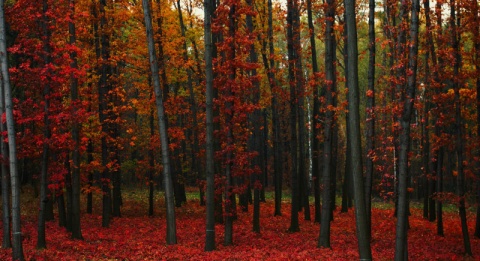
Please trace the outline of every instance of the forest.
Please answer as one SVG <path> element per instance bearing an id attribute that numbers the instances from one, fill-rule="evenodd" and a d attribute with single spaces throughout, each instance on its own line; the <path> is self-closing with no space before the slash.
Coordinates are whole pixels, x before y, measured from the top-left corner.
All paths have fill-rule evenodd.
<path id="1" fill-rule="evenodd" d="M 474 260 L 480 256 L 480 5 L 477 0 L 177 0 L 0 0 L 0 63 L 1 67 L 0 130 L 2 230 L 1 260 L 419 260 Z"/>

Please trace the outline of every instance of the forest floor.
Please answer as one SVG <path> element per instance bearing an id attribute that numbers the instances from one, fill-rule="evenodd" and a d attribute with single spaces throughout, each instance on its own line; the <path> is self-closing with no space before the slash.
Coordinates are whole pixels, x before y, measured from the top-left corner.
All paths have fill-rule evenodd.
<path id="1" fill-rule="evenodd" d="M 121 218 L 114 218 L 109 228 L 102 228 L 100 205 L 94 210 L 94 214 L 82 213 L 82 232 L 84 240 L 72 240 L 64 228 L 59 227 L 56 221 L 47 222 L 47 249 L 35 250 L 37 221 L 36 204 L 38 200 L 27 194 L 22 201 L 22 232 L 24 236 L 23 246 L 26 260 L 358 260 L 358 252 L 353 208 L 345 214 L 336 209 L 331 227 L 331 249 L 321 249 L 317 247 L 320 225 L 311 221 L 305 221 L 300 212 L 300 233 L 287 233 L 290 222 L 290 207 L 289 200 L 283 201 L 282 216 L 273 216 L 274 208 L 273 199 L 261 204 L 261 233 L 252 232 L 252 206 L 246 213 L 238 212 L 238 219 L 234 223 L 234 246 L 223 246 L 223 224 L 216 225 L 216 250 L 212 252 L 204 252 L 205 233 L 205 208 L 199 204 L 198 199 L 189 199 L 188 203 L 176 210 L 176 219 L 178 244 L 168 246 L 165 242 L 165 223 L 163 197 L 157 192 L 154 217 L 147 217 L 147 193 L 129 192 L 124 194 L 124 201 Z M 410 223 L 408 251 L 410 260 L 480 260 L 480 240 L 473 237 L 475 215 L 470 211 L 468 215 L 470 237 L 474 258 L 465 258 L 459 217 L 456 211 L 445 211 L 444 216 L 445 237 L 436 236 L 436 223 L 423 219 L 421 210 L 413 207 Z M 393 260 L 395 240 L 395 221 L 392 204 L 381 204 L 373 209 L 373 221 L 372 248 L 373 260 Z M 8 249 L 0 249 L 0 260 L 11 260 L 11 250 Z M 99 199 L 96 204 L 102 205 Z"/>

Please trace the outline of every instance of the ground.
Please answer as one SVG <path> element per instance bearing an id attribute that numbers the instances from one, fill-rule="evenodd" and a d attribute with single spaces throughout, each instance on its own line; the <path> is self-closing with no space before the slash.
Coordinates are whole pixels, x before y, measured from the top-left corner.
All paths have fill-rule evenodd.
<path id="1" fill-rule="evenodd" d="M 157 194 L 155 217 L 147 217 L 147 202 L 146 193 L 130 192 L 125 196 L 122 217 L 113 219 L 109 228 L 101 228 L 101 209 L 95 209 L 94 214 L 82 213 L 82 232 L 84 240 L 71 240 L 65 229 L 58 226 L 57 221 L 47 222 L 47 249 L 36 251 L 36 212 L 23 210 L 22 232 L 24 236 L 24 251 L 26 260 L 358 260 L 358 256 L 353 209 L 346 213 L 335 211 L 332 226 L 331 243 L 332 249 L 321 249 L 317 248 L 320 225 L 311 221 L 303 221 L 303 213 L 300 213 L 300 233 L 287 233 L 290 220 L 289 200 L 283 201 L 282 216 L 273 216 L 274 205 L 273 199 L 261 204 L 261 233 L 252 232 L 252 208 L 246 213 L 240 212 L 234 224 L 234 246 L 223 246 L 223 225 L 216 225 L 216 250 L 212 252 L 204 252 L 205 233 L 205 208 L 195 199 L 190 199 L 186 205 L 176 209 L 178 244 L 168 246 L 165 242 L 165 223 L 163 199 Z M 450 210 L 444 214 L 445 237 L 436 236 L 436 224 L 423 219 L 421 209 L 413 208 L 410 218 L 409 243 L 408 248 L 410 260 L 480 260 L 480 239 L 470 238 L 473 250 L 474 258 L 465 258 L 463 254 L 463 241 L 460 228 L 460 220 L 456 211 Z M 372 255 L 374 260 L 394 260 L 395 220 L 390 204 L 376 204 L 373 213 Z M 0 249 L 0 260 L 11 260 L 11 250 Z M 470 234 L 473 234 L 475 215 L 469 212 L 469 222 Z M 37 201 L 32 199 L 30 205 Z"/>

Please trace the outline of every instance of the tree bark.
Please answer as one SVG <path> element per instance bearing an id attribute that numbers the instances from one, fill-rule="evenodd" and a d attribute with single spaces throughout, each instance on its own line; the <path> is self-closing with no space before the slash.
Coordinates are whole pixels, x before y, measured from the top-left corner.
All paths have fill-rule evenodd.
<path id="1" fill-rule="evenodd" d="M 213 133 L 214 125 L 213 112 L 214 114 L 213 101 L 213 70 L 212 57 L 213 49 L 212 40 L 211 15 L 214 10 L 214 5 L 213 0 L 204 0 L 204 28 L 205 60 L 206 94 L 206 173 L 206 232 L 205 251 L 213 251 L 215 248 L 215 207 L 214 162 L 214 138 Z"/>
<path id="2" fill-rule="evenodd" d="M 355 0 L 345 0 L 345 5 L 348 46 L 347 50 L 348 64 L 348 68 L 346 77 L 348 80 L 348 95 L 349 101 L 348 105 L 350 129 L 351 131 L 347 134 L 351 143 L 351 161 L 352 179 L 354 188 L 355 208 L 356 225 L 360 260 L 371 260 L 372 258 L 370 243 L 369 227 L 367 218 L 369 217 L 366 207 L 366 202 L 363 200 L 365 196 L 365 185 L 363 181 L 363 168 L 362 159 L 360 121 L 359 98 L 358 73 L 358 55 L 356 22 L 355 7 Z"/>
<path id="3" fill-rule="evenodd" d="M 320 189 L 319 184 L 321 164 L 321 147 L 319 139 L 321 134 L 320 129 L 320 97 L 321 95 L 318 84 L 318 74 L 319 72 L 317 59 L 315 30 L 313 22 L 312 7 L 312 0 L 307 0 L 307 14 L 309 33 L 312 68 L 312 78 L 314 79 L 313 96 L 313 119 L 312 123 L 313 131 L 312 170 L 314 198 L 314 221 L 319 223 L 321 218 L 320 193 Z"/>
<path id="4" fill-rule="evenodd" d="M 2 133 L 0 136 L 0 151 L 2 155 L 0 159 L 2 180 L 2 225 L 3 233 L 2 248 L 7 249 L 12 247 L 11 239 L 10 235 L 11 231 L 10 224 L 10 185 L 9 187 L 10 177 L 7 166 L 8 162 L 8 145 L 5 141 L 3 133 L 7 130 L 4 122 L 0 122 L 0 133 Z M 5 104 L 4 91 L 3 80 L 0 89 L 0 115 L 3 115 L 5 111 Z M 3 31 L 2 32 L 0 37 L 4 36 Z"/>
<path id="5" fill-rule="evenodd" d="M 46 71 L 47 75 L 44 84 L 43 96 L 44 100 L 44 136 L 42 158 L 40 181 L 40 201 L 38 221 L 37 243 L 36 248 L 38 249 L 42 249 L 46 248 L 45 231 L 46 210 L 48 201 L 51 200 L 48 189 L 48 168 L 50 149 L 50 141 L 51 135 L 49 115 L 50 105 L 50 76 L 51 70 L 47 69 Z M 42 5 L 42 26 L 43 46 L 45 67 L 49 66 L 51 62 L 51 57 L 50 38 L 51 34 L 49 28 L 49 24 L 50 22 L 46 14 L 49 10 L 48 0 L 43 0 Z"/>
<path id="6" fill-rule="evenodd" d="M 367 230 L 368 238 L 371 239 L 371 208 L 372 187 L 374 171 L 375 141 L 375 65 L 376 50 L 375 21 L 375 0 L 369 0 L 369 18 L 368 22 L 369 28 L 369 46 L 368 77 L 368 83 L 366 113 L 366 152 L 365 195 L 367 222 Z"/>
<path id="7" fill-rule="evenodd" d="M 73 239 L 84 239 L 81 232 L 80 213 L 80 201 L 81 191 L 80 168 L 80 135 L 79 137 L 80 126 L 78 122 L 74 120 L 72 128 L 72 138 L 74 142 L 74 148 L 72 152 L 72 160 L 73 164 L 72 175 L 72 208 L 71 213 L 72 219 L 71 230 Z M 71 83 L 71 98 L 73 106 L 73 113 L 76 114 L 80 102 L 78 94 L 78 80 L 72 71 L 70 75 Z M 69 41 L 70 45 L 75 45 L 76 43 L 75 13 L 75 0 L 70 0 L 70 12 L 69 32 L 70 36 Z M 74 69 L 78 69 L 77 58 L 77 53 L 73 51 L 69 54 L 72 61 L 70 66 Z"/>
<path id="8" fill-rule="evenodd" d="M 160 84 L 159 72 L 153 37 L 152 21 L 151 17 L 150 4 L 148 0 L 142 0 L 143 7 L 149 55 L 150 66 L 155 94 L 155 99 L 159 124 L 159 128 L 161 147 L 163 170 L 164 179 L 165 199 L 166 208 L 167 230 L 166 241 L 169 245 L 177 243 L 175 218 L 172 179 L 170 170 L 169 147 L 167 134 L 166 117 L 164 111 L 164 106 Z"/>
<path id="9" fill-rule="evenodd" d="M 415 97 L 415 91 L 417 87 L 417 81 L 416 77 L 417 71 L 418 43 L 419 13 L 419 0 L 413 0 L 412 2 L 410 32 L 410 42 L 408 56 L 408 71 L 407 82 L 403 83 L 405 92 L 401 100 L 403 104 L 403 112 L 398 117 L 400 128 L 398 164 L 399 169 L 398 188 L 399 195 L 398 200 L 398 206 L 396 230 L 395 261 L 402 261 L 408 259 L 407 241 L 408 217 L 408 190 L 407 192 L 409 173 L 408 164 L 409 162 L 408 157 L 410 142 L 410 123 Z M 402 1 L 401 11 L 402 23 L 406 23 L 407 13 L 407 3 Z M 405 41 L 401 38 L 406 36 L 406 29 L 401 29 L 399 36 L 399 44 L 403 45 Z M 407 68 L 403 67 L 398 70 L 398 77 L 404 76 Z M 398 86 L 398 91 L 401 91 L 402 87 Z"/>
<path id="10" fill-rule="evenodd" d="M 457 193 L 459 197 L 459 213 L 464 243 L 465 255 L 472 256 L 471 244 L 468 232 L 465 201 L 465 187 L 464 158 L 464 138 L 463 134 L 464 130 L 464 122 L 462 118 L 462 112 L 459 89 L 462 83 L 460 74 L 461 58 L 459 42 L 460 42 L 460 35 L 457 31 L 457 26 L 460 27 L 460 17 L 457 17 L 457 4 L 455 0 L 450 0 L 450 25 L 452 37 L 452 46 L 454 59 L 453 64 L 453 78 L 452 78 L 454 93 L 455 115 L 455 146 L 457 157 Z"/>
<path id="11" fill-rule="evenodd" d="M 336 86 L 336 41 L 334 35 L 335 6 L 336 4 L 334 0 L 327 0 L 325 21 L 326 25 L 325 34 L 325 69 L 326 77 L 324 89 L 326 89 L 325 96 L 325 105 L 326 111 L 325 115 L 324 136 L 323 161 L 323 166 L 322 181 L 323 185 L 321 223 L 320 234 L 318 243 L 318 247 L 330 248 L 330 225 L 332 208 L 332 195 L 331 190 L 335 188 L 331 188 L 332 177 L 334 176 L 332 159 L 334 151 L 333 145 L 334 113 L 333 109 L 334 101 L 333 93 L 335 92 Z"/>
<path id="12" fill-rule="evenodd" d="M 287 37 L 288 59 L 288 76 L 290 84 L 290 113 L 289 117 L 290 123 L 290 145 L 291 169 L 291 216 L 289 232 L 299 232 L 299 226 L 298 216 L 299 206 L 299 175 L 297 163 L 298 163 L 298 156 L 297 152 L 298 148 L 297 141 L 297 121 L 298 117 L 297 106 L 297 90 L 295 72 L 295 63 L 297 58 L 294 43 L 295 34 L 294 29 L 295 9 L 297 5 L 294 3 L 299 0 L 287 0 Z"/>
<path id="13" fill-rule="evenodd" d="M 107 137 L 110 133 L 109 123 L 107 123 L 108 113 L 109 95 L 108 94 L 111 89 L 111 84 L 108 79 L 111 75 L 111 65 L 109 64 L 110 52 L 110 40 L 105 31 L 108 25 L 107 24 L 106 10 L 107 6 L 107 0 L 100 0 L 100 42 L 101 46 L 100 51 L 100 55 L 102 63 L 100 67 L 99 92 L 98 91 L 99 107 L 99 116 L 102 134 L 101 141 L 101 152 L 102 164 L 104 168 L 102 172 L 102 178 L 101 185 L 103 194 L 102 199 L 102 227 L 109 227 L 112 213 L 112 206 L 110 182 L 111 182 L 111 171 L 107 166 L 109 163 L 109 146 L 107 141 Z"/>
<path id="14" fill-rule="evenodd" d="M 9 153 L 10 179 L 11 193 L 12 193 L 11 197 L 12 233 L 13 244 L 12 245 L 12 260 L 24 260 L 22 241 L 21 223 L 20 192 L 20 185 L 17 166 L 17 158 L 15 134 L 15 124 L 13 114 L 13 105 L 11 88 L 10 83 L 6 42 L 6 32 L 4 10 L 4 0 L 0 0 L 0 63 L 2 75 L 3 88 L 5 101 L 6 125 L 7 129 Z"/>

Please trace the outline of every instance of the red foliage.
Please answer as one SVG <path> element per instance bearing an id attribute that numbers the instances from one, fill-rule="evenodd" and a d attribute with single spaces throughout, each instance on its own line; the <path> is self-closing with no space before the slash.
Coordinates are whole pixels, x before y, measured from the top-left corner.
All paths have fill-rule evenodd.
<path id="1" fill-rule="evenodd" d="M 55 222 L 47 222 L 47 250 L 36 250 L 36 220 L 29 218 L 23 223 L 24 245 L 26 260 L 196 260 L 358 260 L 357 244 L 353 211 L 346 213 L 335 212 L 335 219 L 332 223 L 332 249 L 317 249 L 319 225 L 309 221 L 300 221 L 301 233 L 288 233 L 289 217 L 289 204 L 283 205 L 283 217 L 273 217 L 273 201 L 261 205 L 261 233 L 257 234 L 252 231 L 251 212 L 246 213 L 240 212 L 234 226 L 234 245 L 228 247 L 222 246 L 223 232 L 223 225 L 216 225 L 217 250 L 212 252 L 204 252 L 205 227 L 204 210 L 197 201 L 189 201 L 187 205 L 177 210 L 178 245 L 169 246 L 165 244 L 165 225 L 164 212 L 152 218 L 143 215 L 147 209 L 143 204 L 126 200 L 123 218 L 114 219 L 109 228 L 101 228 L 101 215 L 83 215 L 82 222 L 84 241 L 71 240 L 64 228 L 59 228 Z M 464 260 L 462 238 L 457 213 L 444 213 L 445 237 L 436 236 L 435 224 L 422 219 L 420 211 L 414 209 L 410 218 L 409 243 L 409 257 L 413 260 Z M 373 209 L 373 230 L 372 251 L 374 260 L 392 260 L 394 255 L 395 220 L 392 210 Z M 472 243 L 474 256 L 480 256 L 480 241 L 474 238 Z M 10 260 L 11 250 L 0 249 L 0 260 Z M 474 220 L 473 215 L 468 218 Z"/>

